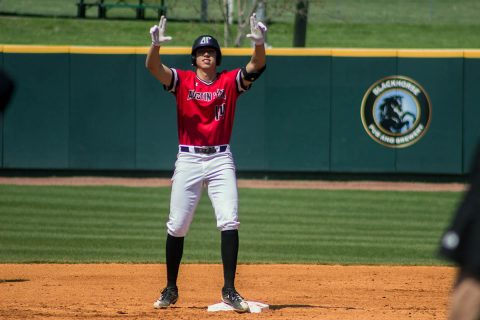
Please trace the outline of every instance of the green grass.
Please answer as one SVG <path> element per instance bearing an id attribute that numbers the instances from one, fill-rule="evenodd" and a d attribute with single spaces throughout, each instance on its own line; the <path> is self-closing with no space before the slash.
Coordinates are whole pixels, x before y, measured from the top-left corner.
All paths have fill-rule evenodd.
<path id="1" fill-rule="evenodd" d="M 318 1 L 312 0 L 310 3 L 306 47 L 361 48 L 480 48 L 480 21 L 478 17 L 480 2 L 472 0 L 424 0 L 420 1 L 408 0 L 389 1 L 379 0 L 360 1 L 352 0 L 326 0 Z M 0 16 L 0 44 L 86 45 L 148 46 L 150 42 L 148 30 L 156 21 L 155 11 L 147 11 L 147 20 L 140 21 L 134 19 L 135 13 L 131 10 L 112 10 L 105 21 L 96 18 L 96 9 L 92 8 L 87 13 L 87 19 L 76 19 L 76 8 L 74 0 L 0 0 L 0 11 L 9 15 Z M 217 2 L 210 2 L 209 16 L 212 20 L 207 23 L 198 23 L 200 0 L 173 1 L 167 1 L 170 20 L 167 31 L 174 39 L 168 46 L 191 46 L 192 41 L 201 33 L 209 33 L 215 35 L 224 45 L 224 26 L 220 21 L 221 13 Z M 268 4 L 267 11 L 269 18 L 268 44 L 274 47 L 292 47 L 294 16 L 294 1 L 277 0 Z M 24 16 L 24 14 L 46 15 L 42 17 Z M 249 41 L 244 41 L 242 46 L 249 46 Z M 236 36 L 236 26 L 231 30 Z"/>
<path id="2" fill-rule="evenodd" d="M 459 198 L 459 193 L 451 192 L 436 193 L 406 192 L 240 189 L 241 242 L 239 263 L 308 263 L 437 265 L 445 263 L 435 255 L 441 233 L 447 224 Z M 74 262 L 164 262 L 165 228 L 169 203 L 169 188 L 4 186 L 0 187 L 0 262 Z M 185 244 L 184 262 L 220 263 L 220 233 L 216 230 L 214 216 L 208 197 L 204 192 Z"/>
<path id="3" fill-rule="evenodd" d="M 84 20 L 78 19 L 52 18 L 4 17 L 0 19 L 0 43 L 5 44 L 30 44 L 53 45 L 70 45 L 135 46 L 149 46 L 150 41 L 149 29 L 156 22 L 150 21 L 126 20 Z M 196 23 L 189 23 L 171 22 L 168 27 L 175 41 L 170 44 L 174 46 L 191 45 L 191 41 L 199 35 L 193 36 L 192 30 L 197 28 Z M 206 33 L 219 34 L 224 26 L 217 24 L 210 24 L 202 30 Z"/>
<path id="4" fill-rule="evenodd" d="M 359 48 L 480 48 L 480 26 L 464 25 L 443 26 L 439 25 L 406 25 L 398 24 L 390 26 L 375 24 L 311 24 L 307 32 L 307 47 L 327 47 L 340 48 L 344 47 Z M 154 22 L 150 21 L 120 20 L 82 20 L 55 18 L 38 18 L 4 17 L 0 19 L 0 44 L 7 44 L 76 45 L 131 46 L 148 46 L 150 42 L 148 30 Z M 169 32 L 175 40 L 165 46 L 191 46 L 192 39 L 196 38 L 199 32 L 215 34 L 222 40 L 223 25 L 212 23 L 200 26 L 192 22 L 170 22 L 169 27 Z M 268 35 L 268 43 L 274 47 L 292 47 L 293 29 L 292 24 L 282 23 L 276 23 L 271 29 Z M 244 47 L 249 44 L 245 40 Z"/>

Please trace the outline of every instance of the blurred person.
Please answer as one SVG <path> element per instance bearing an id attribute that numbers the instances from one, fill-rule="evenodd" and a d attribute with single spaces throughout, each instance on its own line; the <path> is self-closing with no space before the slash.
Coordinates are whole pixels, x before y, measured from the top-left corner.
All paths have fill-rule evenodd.
<path id="1" fill-rule="evenodd" d="M 6 107 L 11 97 L 14 90 L 14 83 L 12 79 L 2 70 L 0 68 L 0 112 L 2 112 Z"/>
<path id="2" fill-rule="evenodd" d="M 440 251 L 441 255 L 454 262 L 458 265 L 458 272 L 450 298 L 449 314 L 448 320 L 480 320 L 480 143 L 479 141 L 473 163 L 469 179 L 470 185 L 461 202 L 454 216 L 450 225 L 442 236 Z"/>

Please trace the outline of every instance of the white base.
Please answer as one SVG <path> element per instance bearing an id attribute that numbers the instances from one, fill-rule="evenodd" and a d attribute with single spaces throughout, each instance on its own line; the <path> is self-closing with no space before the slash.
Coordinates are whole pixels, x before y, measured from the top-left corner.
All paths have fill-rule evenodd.
<path id="1" fill-rule="evenodd" d="M 225 311 L 233 311 L 234 309 L 230 306 L 223 302 L 221 302 L 216 304 L 208 306 L 207 312 Z M 258 302 L 251 301 L 247 301 L 251 313 L 261 313 L 263 308 L 264 309 L 268 309 L 270 307 L 266 304 L 265 304 Z"/>

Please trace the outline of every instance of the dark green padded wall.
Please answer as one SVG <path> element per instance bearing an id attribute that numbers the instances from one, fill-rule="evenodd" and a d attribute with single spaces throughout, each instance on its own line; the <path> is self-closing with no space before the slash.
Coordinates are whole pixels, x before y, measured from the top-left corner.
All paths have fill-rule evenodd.
<path id="1" fill-rule="evenodd" d="M 16 84 L 16 92 L 5 114 L 4 131 L 4 160 L 3 167 L 8 168 L 45 169 L 68 168 L 69 130 L 68 124 L 69 112 L 69 97 L 70 75 L 69 64 L 70 54 L 16 54 L 4 53 L 4 65 L 6 70 L 12 77 Z"/>
<path id="2" fill-rule="evenodd" d="M 447 59 L 441 58 L 398 58 L 398 74 L 404 75 L 414 79 L 426 90 L 430 97 L 432 108 L 432 115 L 430 127 L 424 136 L 415 144 L 407 148 L 397 150 L 396 168 L 397 172 L 446 173 L 462 174 L 462 152 L 463 72 L 463 59 L 451 58 Z"/>
<path id="3" fill-rule="evenodd" d="M 266 90 L 265 116 L 266 124 L 264 133 L 267 142 L 265 148 L 267 156 L 267 169 L 274 171 L 328 171 L 330 167 L 329 163 L 330 141 L 330 120 L 331 86 L 330 80 L 331 68 L 330 57 L 282 57 L 274 56 L 268 58 L 269 68 L 266 74 L 267 85 Z"/>
<path id="4" fill-rule="evenodd" d="M 70 168 L 75 169 L 135 169 L 135 142 L 136 104 L 135 79 L 136 55 L 95 55 L 71 54 L 71 82 L 70 97 L 71 101 L 70 124 Z"/>
<path id="5" fill-rule="evenodd" d="M 474 146 L 480 137 L 478 94 L 480 90 L 480 59 L 414 57 L 279 56 L 272 55 L 268 57 L 266 73 L 238 100 L 236 119 L 231 143 L 238 169 L 244 171 L 437 173 L 460 174 L 468 170 Z M 145 54 L 73 54 L 65 53 L 43 54 L 2 52 L 0 62 L 17 83 L 17 90 L 0 126 L 0 145 L 3 149 L 0 165 L 4 168 L 45 169 L 143 170 L 173 170 L 177 147 L 176 110 L 174 97 L 145 70 Z M 390 75 L 409 76 L 422 85 L 431 98 L 432 108 L 431 126 L 423 138 L 414 145 L 401 149 L 388 148 L 373 141 L 363 128 L 360 112 L 363 96 L 374 82 Z M 189 54 L 163 55 L 164 64 L 184 69 L 191 68 Z M 244 66 L 250 58 L 246 56 L 225 56 L 220 70 Z"/>
<path id="6" fill-rule="evenodd" d="M 363 97 L 372 84 L 385 77 L 396 74 L 396 58 L 368 58 L 346 57 L 332 57 L 332 100 L 331 139 L 332 143 L 331 154 L 331 171 L 336 172 L 395 172 L 395 150 L 381 145 L 372 140 L 363 127 L 361 119 L 361 106 Z"/>
<path id="7" fill-rule="evenodd" d="M 480 59 L 464 59 L 464 111 L 463 115 L 464 123 L 463 137 L 464 136 L 463 142 L 464 158 L 463 157 L 464 172 L 469 172 L 471 168 L 475 148 L 480 142 L 480 101 L 479 97 L 480 89 Z"/>

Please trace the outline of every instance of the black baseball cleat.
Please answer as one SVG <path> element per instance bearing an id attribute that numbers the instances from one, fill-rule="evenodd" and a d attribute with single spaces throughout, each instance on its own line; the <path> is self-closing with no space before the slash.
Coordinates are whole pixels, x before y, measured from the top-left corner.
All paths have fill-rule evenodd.
<path id="1" fill-rule="evenodd" d="M 250 310 L 248 304 L 244 298 L 234 289 L 236 288 L 223 288 L 222 291 L 222 301 L 227 304 L 231 306 L 235 311 L 240 313 L 249 312 Z"/>
<path id="2" fill-rule="evenodd" d="M 162 291 L 160 296 L 158 300 L 153 304 L 154 308 L 159 309 L 166 308 L 172 304 L 175 304 L 177 301 L 179 296 L 178 293 L 178 288 L 176 287 L 167 287 L 162 290 Z"/>

